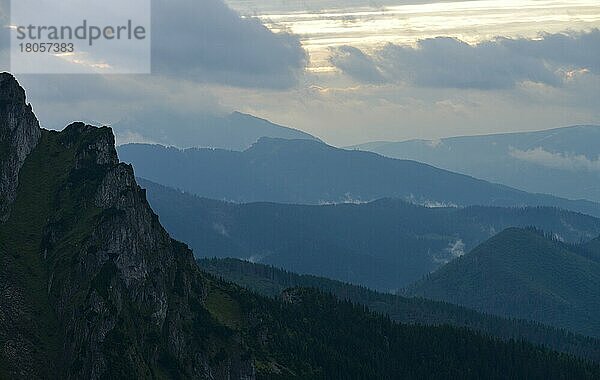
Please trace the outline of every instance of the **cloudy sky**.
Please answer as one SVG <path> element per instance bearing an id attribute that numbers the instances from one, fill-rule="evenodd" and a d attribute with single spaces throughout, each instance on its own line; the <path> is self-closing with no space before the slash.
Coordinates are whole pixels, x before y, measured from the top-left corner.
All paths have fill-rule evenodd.
<path id="1" fill-rule="evenodd" d="M 109 124 L 131 117 L 143 121 L 143 115 L 170 114 L 201 120 L 203 115 L 242 111 L 314 134 L 332 144 L 342 146 L 376 140 L 401 140 L 413 138 L 437 138 L 457 135 L 543 129 L 578 124 L 600 124 L 600 4 L 592 0 L 500 0 L 431 2 L 412 0 L 154 0 L 152 20 L 152 75 L 91 75 L 69 76 L 28 75 L 19 77 L 44 126 L 57 129 L 72 120 L 88 120 Z M 121 139 L 147 141 L 143 125 L 133 131 L 121 131 Z M 8 26 L 6 0 L 0 0 L 4 23 Z M 167 133 L 178 134 L 177 125 L 171 125 Z"/>

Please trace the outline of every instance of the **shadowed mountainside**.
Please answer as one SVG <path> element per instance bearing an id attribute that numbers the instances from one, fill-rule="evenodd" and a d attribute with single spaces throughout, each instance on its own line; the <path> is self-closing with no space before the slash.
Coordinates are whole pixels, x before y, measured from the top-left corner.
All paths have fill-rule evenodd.
<path id="1" fill-rule="evenodd" d="M 201 198 L 146 181 L 139 181 L 148 190 L 148 199 L 167 230 L 176 238 L 189 244 L 197 257 L 232 257 L 275 265 L 292 271 L 323 276 L 387 291 L 401 288 L 466 252 L 506 228 L 535 226 L 554 233 L 569 242 L 589 241 L 600 234 L 600 220 L 589 216 L 550 208 L 507 208 L 485 207 L 451 208 L 426 208 L 398 200 L 386 199 L 364 204 L 346 204 L 315 206 L 265 203 L 235 204 Z"/>
<path id="2" fill-rule="evenodd" d="M 600 337 L 600 264 L 584 256 L 562 243 L 548 238 L 536 231 L 511 228 L 490 239 L 466 255 L 450 263 L 408 288 L 405 294 L 433 299 L 461 305 L 484 312 L 505 316 L 534 320 L 594 337 Z"/>
<path id="3" fill-rule="evenodd" d="M 234 259 L 212 259 L 199 259 L 200 266 L 211 274 L 270 297 L 277 297 L 288 288 L 296 287 L 315 288 L 328 292 L 341 299 L 368 306 L 372 310 L 388 315 L 393 320 L 401 323 L 425 325 L 448 325 L 467 328 L 505 340 L 524 340 L 595 361 L 600 363 L 600 341 L 563 330 L 546 326 L 536 322 L 505 318 L 484 314 L 465 308 L 446 303 L 419 298 L 408 298 L 396 295 L 375 292 L 366 288 L 311 275 L 300 275 L 270 266 Z"/>

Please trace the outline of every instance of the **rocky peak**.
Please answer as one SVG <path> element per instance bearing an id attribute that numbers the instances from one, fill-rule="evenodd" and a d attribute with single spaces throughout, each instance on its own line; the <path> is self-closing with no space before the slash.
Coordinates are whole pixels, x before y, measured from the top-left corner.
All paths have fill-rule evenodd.
<path id="1" fill-rule="evenodd" d="M 82 122 L 75 122 L 66 127 L 62 132 L 64 136 L 65 144 L 68 147 L 82 140 L 84 141 L 84 147 L 78 153 L 76 160 L 76 169 L 84 166 L 88 161 L 97 165 L 115 165 L 119 163 L 117 152 L 115 146 L 115 139 L 111 128 L 107 127 L 98 128 L 93 126 L 87 125 Z"/>
<path id="2" fill-rule="evenodd" d="M 26 100 L 25 90 L 20 86 L 14 76 L 8 73 L 0 73 L 0 104 L 4 105 L 9 104 L 25 104 Z"/>
<path id="3" fill-rule="evenodd" d="M 7 221 L 11 204 L 15 201 L 19 172 L 26 158 L 36 146 L 41 136 L 41 132 L 38 120 L 33 113 L 31 105 L 27 104 L 25 92 L 12 75 L 7 73 L 0 73 L 0 222 Z"/>
<path id="4" fill-rule="evenodd" d="M 8 378 L 63 378 L 67 379 L 134 378 L 254 378 L 254 367 L 239 338 L 232 338 L 230 332 L 222 332 L 205 308 L 208 280 L 200 273 L 189 248 L 171 239 L 148 204 L 144 191 L 137 185 L 132 167 L 118 161 L 112 129 L 105 127 L 99 128 L 81 123 L 72 123 L 61 132 L 42 130 L 25 98 L 25 92 L 10 74 L 0 74 L 0 207 L 0 327 L 0 379 L 7 370 Z M 193 325 L 199 331 L 216 331 L 217 337 L 209 341 L 202 333 L 191 334 Z M 222 359 L 218 353 L 233 346 L 235 351 Z"/>

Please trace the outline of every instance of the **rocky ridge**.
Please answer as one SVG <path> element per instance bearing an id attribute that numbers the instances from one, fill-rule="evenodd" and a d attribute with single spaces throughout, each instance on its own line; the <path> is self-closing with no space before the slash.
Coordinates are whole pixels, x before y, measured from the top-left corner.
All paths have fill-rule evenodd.
<path id="1" fill-rule="evenodd" d="M 0 304 L 0 373 L 4 372 L 10 377 L 98 379 L 108 377 L 150 378 L 155 377 L 216 378 L 254 378 L 254 369 L 250 359 L 240 359 L 244 350 L 236 336 L 200 336 L 190 333 L 196 324 L 204 324 L 209 332 L 215 323 L 204 309 L 206 285 L 188 248 L 170 238 L 147 203 L 144 191 L 137 185 L 131 166 L 119 163 L 111 130 L 75 122 L 61 132 L 42 130 L 25 99 L 25 93 L 12 76 L 3 73 L 0 79 L 0 141 L 2 145 L 0 193 L 2 222 L 0 226 L 0 292 L 3 300 Z M 30 233 L 24 228 L 35 226 L 33 220 L 41 220 L 39 232 Z M 218 360 L 214 356 L 226 346 L 229 355 Z M 57 332 L 47 339 L 40 338 L 55 327 Z M 44 354 L 55 350 L 60 353 L 50 360 Z M 20 216 L 32 221 L 21 224 Z M 21 239 L 27 233 L 28 244 Z"/>

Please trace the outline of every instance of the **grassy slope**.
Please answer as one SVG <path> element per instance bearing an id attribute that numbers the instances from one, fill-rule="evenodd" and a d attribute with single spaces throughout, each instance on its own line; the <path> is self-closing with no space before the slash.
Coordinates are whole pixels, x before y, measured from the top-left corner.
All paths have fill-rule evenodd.
<path id="1" fill-rule="evenodd" d="M 5 280 L 11 281 L 14 286 L 23 290 L 23 294 L 26 305 L 25 317 L 18 320 L 15 328 L 35 342 L 33 356 L 38 359 L 38 373 L 52 373 L 53 369 L 61 365 L 57 362 L 59 353 L 62 349 L 62 339 L 56 315 L 50 305 L 48 294 L 48 273 L 44 257 L 39 253 L 44 252 L 42 238 L 43 228 L 54 212 L 55 204 L 59 201 L 57 191 L 66 180 L 68 169 L 72 166 L 73 152 L 65 149 L 57 143 L 58 133 L 44 132 L 37 149 L 29 157 L 21 171 L 19 185 L 18 196 L 8 222 L 0 225 L 0 238 L 2 253 L 8 261 L 8 265 L 5 269 L 11 276 Z M 71 212 L 76 205 L 62 204 L 65 213 Z"/>

